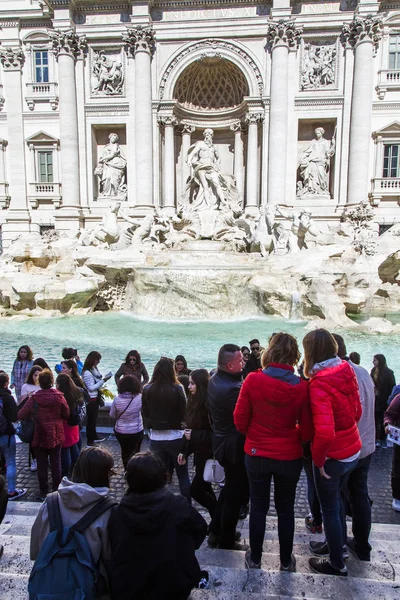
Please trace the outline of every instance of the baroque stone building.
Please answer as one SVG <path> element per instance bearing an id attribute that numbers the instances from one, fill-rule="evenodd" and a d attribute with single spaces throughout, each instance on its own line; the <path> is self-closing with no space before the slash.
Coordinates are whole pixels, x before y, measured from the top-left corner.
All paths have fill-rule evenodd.
<path id="1" fill-rule="evenodd" d="M 50 228 L 63 231 L 93 228 L 117 199 L 127 214 L 137 219 L 162 208 L 170 217 L 177 209 L 192 174 L 187 154 L 210 128 L 222 172 L 233 175 L 246 212 L 254 216 L 262 205 L 278 203 L 310 211 L 315 218 L 328 222 L 339 219 L 348 206 L 369 200 L 376 209 L 377 220 L 384 226 L 400 221 L 400 3 L 396 0 L 303 0 L 16 0 L 12 2 L 0 1 L 0 222 L 4 247 L 21 232 L 43 232 Z"/>

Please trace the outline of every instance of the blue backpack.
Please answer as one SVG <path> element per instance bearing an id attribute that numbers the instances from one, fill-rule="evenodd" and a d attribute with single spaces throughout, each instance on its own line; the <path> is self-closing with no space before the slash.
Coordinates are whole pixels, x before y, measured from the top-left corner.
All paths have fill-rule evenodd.
<path id="1" fill-rule="evenodd" d="M 74 525 L 70 527 L 64 527 L 62 521 L 59 505 L 58 493 L 54 492 L 47 496 L 46 500 L 49 514 L 50 532 L 44 542 L 32 569 L 28 584 L 29 600 L 94 600 L 96 595 L 96 586 L 98 579 L 98 568 L 93 559 L 89 545 L 82 532 L 88 527 L 106 511 L 117 503 L 113 500 L 104 498 L 99 501 Z"/>

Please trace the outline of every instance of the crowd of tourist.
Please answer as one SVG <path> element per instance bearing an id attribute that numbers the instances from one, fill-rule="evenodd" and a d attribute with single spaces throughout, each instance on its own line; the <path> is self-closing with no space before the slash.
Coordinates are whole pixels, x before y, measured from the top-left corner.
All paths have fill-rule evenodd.
<path id="1" fill-rule="evenodd" d="M 358 352 L 348 355 L 343 337 L 318 328 L 303 337 L 303 361 L 297 340 L 286 332 L 273 333 L 265 349 L 253 338 L 246 347 L 226 343 L 219 351 L 216 368 L 210 373 L 205 369 L 190 370 L 184 356 L 160 357 L 150 378 L 138 350 L 131 350 L 115 374 L 118 393 L 109 408 L 125 471 L 127 490 L 119 505 L 109 497 L 114 460 L 101 443 L 105 440 L 96 430 L 99 407 L 104 406 L 104 385 L 113 375 L 100 373 L 101 353 L 92 350 L 82 363 L 76 349 L 63 348 L 61 362 L 55 366 L 56 378 L 44 359 L 33 360 L 32 350 L 26 345 L 20 347 L 10 375 L 0 370 L 0 448 L 5 464 L 7 488 L 0 476 L 0 523 L 8 502 L 23 497 L 28 490 L 16 487 L 16 432 L 29 446 L 30 470 L 37 471 L 38 485 L 36 497 L 43 502 L 31 534 L 31 558 L 36 561 L 29 584 L 30 594 L 67 593 L 80 582 L 65 581 L 43 556 L 56 556 L 57 545 L 68 546 L 78 563 L 84 550 L 87 561 L 81 561 L 76 577 L 91 562 L 97 597 L 125 599 L 187 598 L 192 588 L 207 585 L 208 574 L 200 569 L 195 553 L 206 537 L 209 547 L 244 551 L 247 569 L 260 569 L 272 481 L 277 514 L 281 571 L 296 571 L 293 543 L 295 525 L 294 510 L 297 486 L 303 466 L 307 476 L 310 512 L 304 519 L 310 533 L 325 533 L 325 541 L 310 541 L 310 568 L 318 574 L 347 576 L 346 560 L 349 551 L 365 562 L 370 560 L 371 501 L 368 492 L 368 472 L 375 447 L 386 447 L 389 428 L 400 428 L 400 389 L 382 354 L 374 355 L 371 373 L 361 367 Z M 400 511 L 400 445 L 394 444 L 392 471 L 393 510 Z M 236 524 L 249 513 L 249 545 L 242 540 Z M 209 462 L 223 474 L 223 481 L 205 476 Z M 181 495 L 173 495 L 167 488 L 175 471 Z M 192 498 L 209 513 L 209 525 L 192 504 Z M 352 517 L 352 539 L 347 536 L 346 514 Z M 193 455 L 194 477 L 190 482 L 188 459 Z M 86 425 L 86 448 L 82 449 L 82 430 Z M 48 468 L 50 464 L 52 493 L 49 494 Z M 69 532 L 65 539 L 56 533 L 63 528 Z M 145 435 L 150 449 L 141 452 Z"/>

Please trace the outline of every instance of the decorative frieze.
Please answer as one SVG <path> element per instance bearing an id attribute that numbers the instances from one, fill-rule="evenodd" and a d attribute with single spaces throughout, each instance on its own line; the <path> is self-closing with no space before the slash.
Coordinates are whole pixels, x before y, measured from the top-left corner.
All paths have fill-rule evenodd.
<path id="1" fill-rule="evenodd" d="M 376 51 L 378 49 L 379 43 L 382 37 L 382 17 L 378 16 L 368 15 L 365 18 L 358 15 L 355 15 L 352 21 L 343 25 L 342 32 L 342 42 L 344 45 L 349 44 L 354 47 L 361 42 L 367 41 L 372 43 Z"/>
<path id="2" fill-rule="evenodd" d="M 121 48 L 116 47 L 114 48 L 92 48 L 90 56 L 91 84 L 91 94 L 94 96 L 120 96 L 124 94 L 124 83 L 125 79 L 123 54 Z"/>
<path id="3" fill-rule="evenodd" d="M 57 31 L 49 30 L 48 33 L 51 40 L 51 49 L 57 58 L 61 54 L 66 54 L 71 56 L 76 59 L 87 50 L 87 44 L 86 37 L 82 35 L 77 35 L 73 29 L 70 29 L 65 31 Z"/>
<path id="4" fill-rule="evenodd" d="M 305 42 L 303 39 L 300 66 L 300 90 L 332 89 L 337 87 L 337 72 L 338 60 L 337 43 L 333 42 L 321 41 Z"/>
<path id="5" fill-rule="evenodd" d="M 294 20 L 288 20 L 281 19 L 276 22 L 271 19 L 268 23 L 267 38 L 272 48 L 278 45 L 285 45 L 291 48 L 295 48 L 298 46 L 303 30 L 303 26 L 297 26 Z"/>
<path id="6" fill-rule="evenodd" d="M 133 56 L 135 56 L 137 52 L 147 52 L 153 55 L 155 50 L 155 35 L 154 30 L 150 27 L 136 26 L 138 27 L 131 27 L 127 28 L 127 33 L 122 36 L 123 41 L 127 44 Z"/>
<path id="7" fill-rule="evenodd" d="M 0 60 L 2 65 L 4 69 L 9 71 L 16 70 L 22 70 L 25 60 L 25 56 L 21 48 L 2 47 L 0 50 Z"/>

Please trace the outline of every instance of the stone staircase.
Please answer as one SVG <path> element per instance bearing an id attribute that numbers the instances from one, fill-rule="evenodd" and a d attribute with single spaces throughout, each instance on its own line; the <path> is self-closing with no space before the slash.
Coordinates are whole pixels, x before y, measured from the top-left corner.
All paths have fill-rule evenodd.
<path id="1" fill-rule="evenodd" d="M 262 569 L 247 571 L 244 566 L 244 552 L 210 549 L 205 542 L 197 553 L 201 566 L 210 572 L 210 589 L 192 591 L 191 600 L 333 600 L 400 600 L 400 526 L 376 524 L 372 526 L 371 543 L 373 547 L 371 563 L 360 562 L 351 555 L 347 562 L 349 578 L 341 578 L 317 575 L 311 572 L 308 566 L 309 551 L 308 546 L 309 539 L 322 540 L 322 536 L 312 536 L 306 532 L 303 520 L 297 518 L 294 551 L 297 561 L 297 573 L 279 573 L 279 548 L 277 536 L 277 519 L 268 516 L 264 545 Z M 41 504 L 21 501 L 9 504 L 7 514 L 0 528 L 0 542 L 4 547 L 4 555 L 0 562 L 0 600 L 27 600 L 27 583 L 32 564 L 29 558 L 30 530 Z M 248 539 L 248 520 L 241 522 L 242 541 Z"/>

